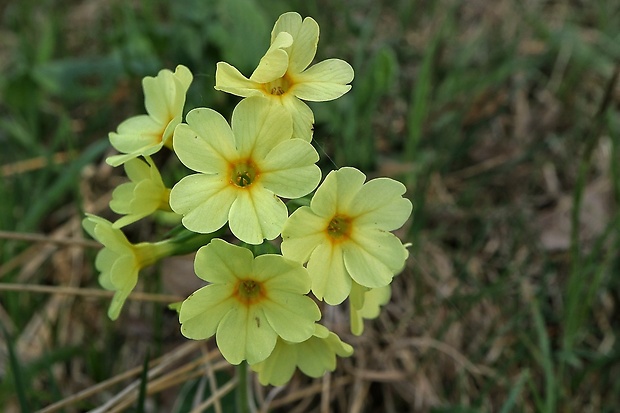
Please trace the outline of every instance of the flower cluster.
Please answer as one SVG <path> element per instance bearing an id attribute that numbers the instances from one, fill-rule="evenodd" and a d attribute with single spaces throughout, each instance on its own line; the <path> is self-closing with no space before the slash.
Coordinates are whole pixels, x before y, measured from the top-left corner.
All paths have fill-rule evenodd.
<path id="1" fill-rule="evenodd" d="M 319 31 L 317 21 L 287 12 L 277 20 L 271 34 L 271 45 L 249 78 L 227 63 L 217 63 L 215 89 L 243 97 L 232 112 L 231 122 L 211 108 L 193 108 L 183 119 L 185 96 L 193 77 L 184 65 L 143 79 L 146 114 L 124 120 L 108 139 L 121 154 L 106 159 L 111 166 L 123 165 L 129 180 L 114 190 L 110 208 L 122 216 L 114 223 L 89 214 L 82 223 L 86 231 L 105 246 L 95 259 L 102 287 L 115 292 L 108 315 L 115 320 L 138 280 L 139 271 L 167 256 L 195 251 L 194 273 L 207 283 L 177 306 L 182 335 L 197 341 L 214 337 L 224 358 L 232 364 L 247 362 L 263 384 L 282 385 L 289 381 L 296 368 L 314 378 L 336 368 L 336 357 L 349 357 L 354 349 L 327 328 L 328 322 L 321 323 L 321 307 L 339 305 L 348 299 L 352 334 L 363 334 L 363 319 L 375 318 L 390 298 L 390 282 L 403 268 L 409 252 L 392 232 L 404 224 L 413 210 L 403 183 L 387 178 L 367 179 L 361 171 L 347 166 L 328 173 L 322 183 L 318 154 L 312 145 L 314 113 L 303 101 L 331 101 L 349 92 L 354 75 L 352 67 L 341 59 L 330 59 L 311 65 L 317 50 Z M 121 229 L 160 211 L 175 215 L 182 225 L 175 236 L 158 242 L 130 244 Z M 166 146 L 192 172 L 167 188 L 152 156 Z M 259 246 L 270 246 L 272 252 L 264 254 Z M 288 202 L 311 196 L 310 202 Z M 275 241 L 281 236 L 281 254 Z"/>

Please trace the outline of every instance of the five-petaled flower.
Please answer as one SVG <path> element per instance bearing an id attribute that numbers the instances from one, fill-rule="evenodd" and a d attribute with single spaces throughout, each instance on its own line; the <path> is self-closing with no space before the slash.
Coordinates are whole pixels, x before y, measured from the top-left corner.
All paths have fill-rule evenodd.
<path id="1" fill-rule="evenodd" d="M 126 215 L 115 222 L 113 226 L 119 228 L 137 221 L 152 214 L 158 210 L 167 211 L 171 211 L 169 204 L 169 199 L 170 189 L 165 187 L 158 169 L 151 159 L 148 155 L 143 162 L 141 159 L 132 159 L 124 164 L 124 168 L 131 181 L 119 185 L 112 193 L 113 198 L 110 202 L 110 208 L 115 212 L 119 214 Z"/>
<path id="2" fill-rule="evenodd" d="M 113 320 L 117 319 L 125 301 L 137 283 L 139 271 L 144 268 L 153 264 L 162 258 L 172 254 L 173 249 L 172 245 L 164 241 L 157 243 L 150 243 L 144 242 L 137 244 L 130 243 L 121 230 L 113 227 L 112 223 L 103 218 L 88 213 L 82 223 L 83 227 L 94 239 L 105 246 L 99 251 L 96 258 L 95 265 L 100 274 L 99 282 L 104 289 L 114 291 L 114 295 L 108 311 L 108 316 Z"/>
<path id="3" fill-rule="evenodd" d="M 117 131 L 109 134 L 110 144 L 122 154 L 109 157 L 106 161 L 113 166 L 118 166 L 131 159 L 141 156 L 149 156 L 159 151 L 164 145 L 172 149 L 171 138 L 175 127 L 181 122 L 187 91 L 193 78 L 188 68 L 182 65 L 178 65 L 174 73 L 166 69 L 160 71 L 156 77 L 145 77 L 142 82 L 145 96 L 145 105 L 148 115 L 139 115 L 127 119 L 120 124 Z"/>
<path id="4" fill-rule="evenodd" d="M 297 367 L 308 376 L 316 378 L 323 376 L 326 372 L 335 370 L 336 364 L 336 356 L 345 357 L 352 355 L 353 349 L 349 344 L 342 342 L 338 336 L 320 324 L 316 324 L 316 330 L 310 338 L 300 343 L 294 343 L 278 338 L 276 346 L 270 356 L 263 361 L 249 366 L 252 370 L 258 373 L 259 382 L 263 385 L 270 384 L 276 386 L 284 385 L 289 381 Z"/>
<path id="5" fill-rule="evenodd" d="M 346 167 L 330 172 L 316 192 L 309 206 L 301 207 L 290 216 L 282 231 L 283 242 L 281 248 L 284 256 L 303 263 L 308 262 L 307 268 L 312 280 L 312 290 L 316 297 L 333 305 L 341 303 L 350 293 L 352 280 L 365 287 L 376 288 L 388 285 L 396 273 L 401 271 L 408 254 L 407 250 L 396 236 L 389 232 L 402 226 L 411 214 L 413 204 L 402 196 L 407 189 L 402 183 L 388 178 L 376 178 L 364 184 L 365 175 L 357 169 Z"/>
<path id="6" fill-rule="evenodd" d="M 265 360 L 273 351 L 278 338 L 297 343 L 309 339 L 315 332 L 315 323 L 320 317 L 320 312 L 315 302 L 305 294 L 309 293 L 311 283 L 305 268 L 298 263 L 273 254 L 261 255 L 255 258 L 248 249 L 230 244 L 220 239 L 215 239 L 198 250 L 195 261 L 195 272 L 202 279 L 211 283 L 190 295 L 182 304 L 179 315 L 182 335 L 192 339 L 207 339 L 215 334 L 218 347 L 226 360 L 235 365 L 246 359 L 250 365 Z"/>
<path id="7" fill-rule="evenodd" d="M 281 105 L 286 108 L 293 118 L 294 124 L 293 136 L 307 140 L 312 138 L 314 118 L 312 110 L 300 100 L 313 101 L 328 101 L 338 98 L 350 90 L 354 74 L 353 68 L 345 61 L 338 59 L 327 59 L 308 68 L 316 53 L 319 35 L 319 27 L 316 21 L 309 17 L 303 20 L 298 13 L 289 12 L 280 16 L 273 28 L 271 35 L 271 45 L 250 77 L 246 77 L 230 64 L 223 62 L 217 64 L 215 89 L 243 97 L 256 96 L 265 96 L 270 101 Z"/>
<path id="8" fill-rule="evenodd" d="M 221 228 L 228 220 L 230 229 L 238 239 L 251 244 L 260 244 L 265 239 L 273 239 L 279 235 L 288 215 L 286 206 L 279 197 L 290 198 L 299 198 L 314 190 L 320 180 L 321 172 L 315 163 L 320 158 L 310 143 L 300 139 L 291 139 L 292 126 L 290 118 L 282 107 L 266 103 L 264 98 L 255 97 L 241 101 L 234 110 L 232 117 L 232 129 L 220 114 L 210 109 L 200 108 L 190 111 L 187 116 L 187 124 L 180 124 L 175 131 L 174 148 L 180 160 L 189 168 L 200 173 L 185 177 L 173 187 L 170 196 L 171 209 L 183 216 L 183 225 L 190 230 L 201 233 L 209 233 Z"/>

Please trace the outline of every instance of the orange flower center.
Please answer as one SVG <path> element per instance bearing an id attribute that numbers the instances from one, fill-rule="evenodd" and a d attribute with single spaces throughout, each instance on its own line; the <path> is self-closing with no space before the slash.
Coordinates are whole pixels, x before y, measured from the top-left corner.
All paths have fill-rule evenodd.
<path id="1" fill-rule="evenodd" d="M 264 86 L 266 93 L 270 95 L 279 96 L 285 94 L 289 90 L 292 85 L 292 81 L 286 73 L 283 77 L 267 83 Z"/>
<path id="2" fill-rule="evenodd" d="M 346 216 L 340 215 L 335 215 L 331 220 L 327 226 L 326 231 L 331 240 L 339 242 L 344 241 L 350 237 L 352 228 L 352 219 Z"/>
<path id="3" fill-rule="evenodd" d="M 246 279 L 244 280 L 239 280 L 235 286 L 233 296 L 241 303 L 245 305 L 251 305 L 256 303 L 260 301 L 266 297 L 264 287 L 261 283 L 251 279 Z"/>
<path id="4" fill-rule="evenodd" d="M 256 180 L 259 176 L 259 171 L 255 164 L 250 160 L 244 160 L 231 165 L 231 175 L 230 182 L 234 185 L 240 188 L 246 188 L 252 185 Z"/>

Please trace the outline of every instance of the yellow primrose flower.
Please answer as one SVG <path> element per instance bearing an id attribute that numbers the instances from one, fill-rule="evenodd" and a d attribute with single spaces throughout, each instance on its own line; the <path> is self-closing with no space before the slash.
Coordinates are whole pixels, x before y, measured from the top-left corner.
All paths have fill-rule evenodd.
<path id="1" fill-rule="evenodd" d="M 293 137 L 310 141 L 312 137 L 314 118 L 312 110 L 300 100 L 313 101 L 328 101 L 338 98 L 350 90 L 354 74 L 353 68 L 345 61 L 338 59 L 327 59 L 308 68 L 315 56 L 319 37 L 319 27 L 316 21 L 309 17 L 303 20 L 298 13 L 291 12 L 281 15 L 275 24 L 271 33 L 271 45 L 250 77 L 247 78 L 231 65 L 224 62 L 217 63 L 215 89 L 243 97 L 256 96 L 265 96 L 272 102 L 284 106 L 292 116 L 294 125 Z"/>
<path id="2" fill-rule="evenodd" d="M 131 159 L 124 164 L 125 172 L 131 181 L 120 185 L 113 191 L 110 207 L 114 212 L 125 216 L 116 221 L 112 227 L 119 228 L 137 221 L 152 214 L 157 210 L 170 211 L 169 200 L 170 189 L 166 188 L 163 182 L 160 174 L 156 166 L 148 155 L 143 162 L 141 159 Z"/>
<path id="3" fill-rule="evenodd" d="M 83 228 L 96 240 L 105 246 L 98 252 L 95 263 L 96 269 L 100 271 L 99 282 L 104 289 L 115 291 L 113 298 L 108 311 L 108 316 L 113 320 L 117 319 L 126 299 L 136 285 L 139 271 L 144 268 L 153 264 L 162 258 L 171 254 L 173 250 L 172 246 L 166 242 L 154 243 L 145 243 L 133 244 L 129 242 L 121 230 L 113 227 L 112 223 L 98 216 L 87 214 L 87 216 L 82 222 Z"/>
<path id="4" fill-rule="evenodd" d="M 279 197 L 292 199 L 301 197 L 314 190 L 320 180 L 321 172 L 315 163 L 320 158 L 311 144 L 300 139 L 291 139 L 292 126 L 290 118 L 282 107 L 270 105 L 262 98 L 255 97 L 243 100 L 234 109 L 232 117 L 232 129 L 220 114 L 209 108 L 196 108 L 187 114 L 187 124 L 180 124 L 175 131 L 174 149 L 182 163 L 199 173 L 185 177 L 173 187 L 170 196 L 170 204 L 173 211 L 183 215 L 183 225 L 190 230 L 200 233 L 209 233 L 221 228 L 228 220 L 231 231 L 238 239 L 251 244 L 260 244 L 265 239 L 273 239 L 278 236 L 288 215 L 287 208 Z"/>
<path id="5" fill-rule="evenodd" d="M 310 289 L 310 280 L 304 267 L 279 255 L 269 254 L 254 257 L 248 249 L 230 244 L 220 239 L 215 239 L 197 251 L 195 261 L 195 273 L 202 279 L 211 283 L 190 295 L 182 304 L 179 314 L 182 334 L 191 339 L 201 340 L 216 335 L 216 342 L 223 356 L 232 364 L 237 364 L 246 359 L 251 365 L 267 358 L 276 346 L 277 337 L 293 342 L 302 342 L 311 337 L 315 330 L 314 324 L 320 317 L 320 312 L 315 302 L 306 295 Z"/>
<path id="6" fill-rule="evenodd" d="M 250 365 L 251 369 L 258 373 L 259 382 L 263 385 L 270 384 L 276 386 L 284 385 L 291 379 L 296 367 L 308 376 L 316 378 L 323 376 L 328 371 L 334 371 L 336 367 L 336 356 L 345 357 L 352 355 L 353 349 L 349 344 L 342 342 L 338 336 L 321 325 L 316 324 L 316 329 L 312 337 L 300 343 L 294 343 L 278 338 L 276 346 L 270 356 L 262 362 Z"/>
<path id="7" fill-rule="evenodd" d="M 357 169 L 347 167 L 330 172 L 313 197 L 309 206 L 300 207 L 288 219 L 282 231 L 282 252 L 285 257 L 304 263 L 308 262 L 307 268 L 312 280 L 312 290 L 316 297 L 333 305 L 340 304 L 350 293 L 352 280 L 365 287 L 376 288 L 388 285 L 395 274 L 402 269 L 408 253 L 398 238 L 389 232 L 402 226 L 411 214 L 413 204 L 407 199 L 402 197 L 406 190 L 402 183 L 388 178 L 376 178 L 364 184 L 365 175 Z"/>
<path id="8" fill-rule="evenodd" d="M 359 337 L 363 333 L 364 328 L 363 319 L 373 319 L 378 317 L 382 306 L 386 304 L 391 299 L 391 286 L 389 285 L 382 287 L 370 289 L 362 286 L 353 281 L 349 300 L 351 332 Z"/>
<path id="9" fill-rule="evenodd" d="M 181 122 L 186 94 L 193 77 L 188 68 L 182 65 L 178 65 L 174 73 L 166 69 L 160 71 L 156 77 L 145 77 L 142 82 L 145 96 L 145 105 L 148 115 L 140 115 L 132 117 L 124 121 L 118 126 L 118 130 L 109 134 L 110 144 L 122 154 L 109 157 L 106 162 L 113 166 L 118 166 L 131 159 L 138 157 L 151 155 L 159 151 L 164 145 L 172 148 L 171 138 L 175 127 Z"/>

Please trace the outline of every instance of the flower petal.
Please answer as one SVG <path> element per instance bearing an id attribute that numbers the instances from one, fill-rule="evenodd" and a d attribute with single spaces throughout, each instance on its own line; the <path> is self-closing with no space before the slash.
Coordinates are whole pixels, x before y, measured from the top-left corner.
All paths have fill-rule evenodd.
<path id="1" fill-rule="evenodd" d="M 279 235 L 288 215 L 287 209 L 284 203 L 271 192 L 261 187 L 235 191 L 237 196 L 230 209 L 229 218 L 229 226 L 233 234 L 242 241 L 257 245 L 263 242 L 263 239 L 273 239 Z"/>
<path id="2" fill-rule="evenodd" d="M 329 101 L 340 97 L 350 90 L 351 86 L 347 84 L 353 80 L 354 74 L 353 68 L 345 61 L 338 59 L 328 59 L 312 66 L 300 74 L 295 74 L 293 77 L 294 84 L 291 90 L 294 95 L 301 99 L 309 101 Z"/>
<path id="3" fill-rule="evenodd" d="M 286 291 L 291 293 L 306 294 L 310 291 L 311 283 L 307 270 L 299 263 L 295 261 L 289 260 L 280 255 L 270 254 L 265 254 L 255 258 L 254 262 L 253 273 L 254 279 L 263 283 L 266 289 L 270 291 L 276 290 L 281 291 Z"/>
<path id="4" fill-rule="evenodd" d="M 281 247 L 282 252 L 285 257 L 303 263 L 307 262 L 311 254 L 318 245 L 326 240 L 325 233 L 325 229 L 329 222 L 313 213 L 310 207 L 303 206 L 294 211 L 288 219 L 283 227 L 282 234 L 283 241 Z"/>
<path id="5" fill-rule="evenodd" d="M 276 37 L 267 51 L 260 61 L 259 64 L 250 77 L 250 80 L 259 83 L 267 83 L 282 77 L 286 72 L 288 67 L 289 57 L 284 48 L 291 46 L 293 39 L 289 33 L 281 32 Z"/>
<path id="6" fill-rule="evenodd" d="M 252 97 L 243 100 L 233 109 L 232 126 L 236 147 L 240 158 L 246 158 L 261 159 L 279 143 L 291 139 L 293 128 L 291 116 L 282 105 L 270 103 L 270 99 L 259 97 Z"/>
<path id="7" fill-rule="evenodd" d="M 137 157 L 141 155 L 146 156 L 154 154 L 162 148 L 164 144 L 164 134 L 166 130 L 166 125 L 159 124 L 147 115 L 141 115 L 127 119 L 120 124 L 118 128 L 117 133 L 113 132 L 109 134 L 109 139 L 112 146 L 123 154 L 109 157 L 105 161 L 112 166 L 118 166 L 129 160 Z"/>
<path id="8" fill-rule="evenodd" d="M 314 116 L 312 111 L 307 105 L 292 94 L 288 93 L 281 96 L 280 102 L 291 114 L 293 121 L 293 131 L 292 138 L 299 138 L 309 142 L 312 140 L 314 124 Z"/>
<path id="9" fill-rule="evenodd" d="M 298 74 L 308 67 L 314 58 L 316 53 L 319 39 L 319 26 L 317 22 L 310 17 L 306 17 L 297 32 L 290 32 L 294 38 L 293 43 L 288 52 L 290 56 L 289 63 L 289 72 L 293 74 Z"/>
<path id="10" fill-rule="evenodd" d="M 353 282 L 350 298 L 350 310 L 351 332 L 355 335 L 359 336 L 363 333 L 364 327 L 363 319 L 374 319 L 380 314 L 381 306 L 385 305 L 391 298 L 391 286 L 387 285 L 379 288 L 368 289 L 355 282 Z"/>
<path id="11" fill-rule="evenodd" d="M 264 310 L 265 316 L 271 326 L 279 336 L 288 341 L 295 342 L 300 342 L 308 339 L 315 332 L 314 322 L 320 319 L 320 312 L 315 302 L 310 298 L 306 296 L 288 292 L 287 291 L 269 291 L 269 300 L 261 304 Z"/>
<path id="12" fill-rule="evenodd" d="M 248 79 L 244 76 L 235 68 L 229 64 L 224 62 L 218 62 L 216 66 L 216 80 L 215 89 L 243 97 L 254 96 L 261 96 L 263 93 L 261 84 Z"/>
<path id="13" fill-rule="evenodd" d="M 365 229 L 361 231 L 354 231 L 352 235 L 352 242 L 344 243 L 343 248 L 345 265 L 351 277 L 362 286 L 373 288 L 382 287 L 390 283 L 395 273 L 401 269 L 407 256 L 407 251 L 397 237 L 386 231 Z"/>
<path id="14" fill-rule="evenodd" d="M 296 12 L 286 12 L 279 16 L 272 30 L 270 42 L 273 44 L 280 32 L 286 32 L 290 34 L 294 37 L 298 32 L 302 25 L 302 18 L 300 14 Z"/>
<path id="15" fill-rule="evenodd" d="M 87 219 L 95 223 L 94 230 L 94 238 L 101 243 L 107 248 L 115 252 L 120 255 L 132 255 L 132 246 L 120 229 L 113 228 L 112 223 L 102 218 L 87 214 Z"/>
<path id="16" fill-rule="evenodd" d="M 131 181 L 137 182 L 142 180 L 149 179 L 151 175 L 151 169 L 150 165 L 141 159 L 135 159 L 130 161 L 129 161 L 124 164 L 124 169 L 127 176 Z"/>
<path id="17" fill-rule="evenodd" d="M 113 191 L 112 195 L 112 199 L 109 203 L 110 209 L 118 214 L 123 214 L 123 215 L 131 213 L 130 203 L 133 197 L 133 194 L 136 184 L 132 182 L 126 182 L 116 187 Z M 135 160 L 135 159 L 128 161 L 125 165 Z"/>
<path id="18" fill-rule="evenodd" d="M 184 216 L 182 222 L 185 227 L 193 231 L 203 233 L 210 233 L 222 227 L 228 219 L 229 211 L 236 197 L 236 191 L 232 189 L 227 180 L 217 175 L 194 174 L 185 177 L 172 188 L 170 195 L 170 205 L 173 211 Z"/>
<path id="19" fill-rule="evenodd" d="M 173 119 L 182 115 L 183 106 L 185 101 L 185 96 L 189 83 L 186 85 L 174 74 L 170 70 L 162 69 L 155 78 L 148 76 L 143 78 L 142 82 L 145 98 L 145 106 L 148 114 L 154 119 L 163 124 L 167 124 Z M 176 70 L 184 72 L 181 77 L 186 78 L 189 72 L 190 82 L 191 82 L 191 74 L 187 68 L 183 66 L 178 66 Z"/>
<path id="20" fill-rule="evenodd" d="M 410 216 L 412 209 L 412 202 L 402 196 L 406 191 L 406 187 L 401 183 L 389 178 L 377 178 L 365 183 L 351 202 L 348 212 L 351 216 L 356 217 L 355 224 L 360 226 L 370 225 L 388 231 L 394 230 L 401 227 Z"/>
<path id="21" fill-rule="evenodd" d="M 259 382 L 265 386 L 269 384 L 276 386 L 280 386 L 286 384 L 294 374 L 298 357 L 297 346 L 288 344 L 281 339 L 278 339 L 275 347 L 268 359 L 250 366 L 252 370 L 258 373 Z"/>
<path id="22" fill-rule="evenodd" d="M 365 175 L 357 169 L 348 167 L 344 167 L 336 171 L 331 171 L 317 190 L 312 199 L 310 206 L 313 212 L 320 216 L 332 218 L 334 214 L 348 211 L 349 204 L 356 194 L 361 189 L 365 179 Z"/>
<path id="23" fill-rule="evenodd" d="M 333 245 L 327 241 L 317 246 L 310 257 L 307 267 L 310 276 L 312 280 L 312 291 L 318 299 L 324 299 L 329 305 L 336 305 L 342 303 L 349 294 L 351 287 L 351 278 L 346 271 L 342 254 L 342 248 L 338 245 Z"/>
<path id="24" fill-rule="evenodd" d="M 179 313 L 179 321 L 181 324 L 181 332 L 187 338 L 199 340 L 206 339 L 214 335 L 219 324 L 222 319 L 235 305 L 235 300 L 230 298 L 231 292 L 229 286 L 213 284 L 203 287 L 192 294 L 182 303 Z"/>
<path id="25" fill-rule="evenodd" d="M 319 159 L 319 155 L 309 142 L 299 139 L 289 139 L 281 143 L 272 150 L 260 164 L 260 168 L 262 173 L 261 182 L 265 187 L 279 196 L 292 199 L 298 198 L 304 196 L 314 190 L 320 181 L 321 175 L 321 171 L 315 164 Z"/>
<path id="26" fill-rule="evenodd" d="M 250 250 L 239 246 L 233 245 L 221 239 L 214 239 L 208 244 L 200 248 L 196 254 L 194 266 L 195 271 L 199 278 L 212 283 L 231 284 L 235 284 L 238 279 L 242 278 L 251 272 L 254 258 Z"/>
<path id="27" fill-rule="evenodd" d="M 222 354 L 227 361 L 232 364 L 237 365 L 243 360 L 247 360 L 250 365 L 264 360 L 270 355 L 274 348 L 277 340 L 277 335 L 266 320 L 262 309 L 254 306 L 249 308 L 242 306 L 235 306 L 232 310 L 225 315 L 217 328 L 216 339 L 217 344 Z"/>
<path id="28" fill-rule="evenodd" d="M 111 268 L 109 280 L 115 292 L 108 311 L 108 315 L 110 319 L 115 320 L 117 319 L 124 303 L 126 299 L 136 285 L 138 278 L 138 273 L 139 269 L 134 256 L 128 255 L 117 258 Z"/>
<path id="29" fill-rule="evenodd" d="M 276 36 L 281 32 L 285 32 L 290 33 L 293 39 L 293 43 L 287 50 L 290 56 L 289 63 L 289 71 L 293 73 L 298 73 L 304 70 L 312 61 L 316 53 L 319 36 L 319 27 L 316 21 L 309 17 L 305 18 L 302 23 L 302 17 L 297 12 L 289 12 L 281 15 L 276 22 L 271 34 L 271 38 L 272 44 Z"/>
<path id="30" fill-rule="evenodd" d="M 175 151 L 183 164 L 195 171 L 206 173 L 216 173 L 227 169 L 228 161 L 238 157 L 234 144 L 234 139 L 232 131 L 225 119 L 216 111 L 206 108 L 197 108 L 189 112 L 186 119 L 188 124 L 179 124 L 175 130 L 173 143 Z"/>

